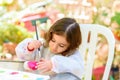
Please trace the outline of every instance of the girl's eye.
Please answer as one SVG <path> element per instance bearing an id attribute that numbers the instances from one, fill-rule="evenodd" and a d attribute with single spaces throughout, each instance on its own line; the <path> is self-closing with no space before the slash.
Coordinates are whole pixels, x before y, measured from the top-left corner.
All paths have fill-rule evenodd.
<path id="1" fill-rule="evenodd" d="M 56 41 L 52 39 L 51 41 L 54 42 Z"/>
<path id="2" fill-rule="evenodd" d="M 62 45 L 58 45 L 63 48 L 65 46 Z"/>

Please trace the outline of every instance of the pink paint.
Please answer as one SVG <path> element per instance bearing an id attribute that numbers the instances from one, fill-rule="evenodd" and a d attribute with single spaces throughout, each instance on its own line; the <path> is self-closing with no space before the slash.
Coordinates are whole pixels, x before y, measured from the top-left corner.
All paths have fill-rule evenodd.
<path id="1" fill-rule="evenodd" d="M 11 75 L 20 74 L 18 72 L 12 72 L 10 73 Z"/>
<path id="2" fill-rule="evenodd" d="M 27 63 L 29 68 L 33 70 L 37 70 L 37 62 L 35 61 L 30 61 Z"/>

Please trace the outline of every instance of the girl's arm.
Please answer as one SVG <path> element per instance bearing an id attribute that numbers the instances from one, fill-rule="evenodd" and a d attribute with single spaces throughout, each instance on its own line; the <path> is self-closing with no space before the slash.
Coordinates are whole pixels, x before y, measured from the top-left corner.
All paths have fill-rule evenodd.
<path id="1" fill-rule="evenodd" d="M 33 41 L 33 39 L 32 38 L 28 38 L 19 43 L 15 49 L 16 53 L 17 56 L 19 60 L 26 60 L 24 61 L 29 60 L 34 60 L 34 56 L 35 54 L 33 53 L 36 53 L 36 50 L 32 51 L 29 51 L 27 48 L 29 42 Z"/>
<path id="2" fill-rule="evenodd" d="M 57 73 L 66 72 L 71 72 L 72 73 L 80 78 L 83 76 L 84 68 L 84 62 L 81 56 L 80 57 L 80 52 L 79 54 L 78 52 L 68 57 L 61 56 L 57 55 L 53 57 L 52 58 L 51 60 L 53 65 L 52 68 L 53 66 L 52 71 L 53 71 Z"/>

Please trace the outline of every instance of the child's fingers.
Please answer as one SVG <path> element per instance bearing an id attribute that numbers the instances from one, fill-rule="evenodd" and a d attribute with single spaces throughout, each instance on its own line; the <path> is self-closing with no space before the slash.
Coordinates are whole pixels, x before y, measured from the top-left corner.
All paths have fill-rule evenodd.
<path id="1" fill-rule="evenodd" d="M 41 69 L 46 66 L 44 62 L 38 62 L 37 65 L 38 69 Z"/>
<path id="2" fill-rule="evenodd" d="M 41 57 L 40 62 L 46 61 L 44 58 L 42 58 Z"/>
<path id="3" fill-rule="evenodd" d="M 43 70 L 47 67 L 43 66 L 37 66 L 38 68 L 38 70 Z"/>
<path id="4" fill-rule="evenodd" d="M 45 69 L 41 70 L 41 73 L 44 73 L 50 71 L 48 69 Z"/>
<path id="5" fill-rule="evenodd" d="M 42 44 L 39 40 L 35 40 L 29 44 L 35 48 L 35 49 L 39 48 Z"/>

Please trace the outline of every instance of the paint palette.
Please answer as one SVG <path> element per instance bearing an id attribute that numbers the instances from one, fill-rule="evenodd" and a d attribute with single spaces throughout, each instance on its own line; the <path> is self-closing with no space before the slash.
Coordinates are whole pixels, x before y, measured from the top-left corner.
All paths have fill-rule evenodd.
<path id="1" fill-rule="evenodd" d="M 41 75 L 30 73 L 26 72 L 18 71 L 7 69 L 0 68 L 0 80 L 48 80 L 49 78 L 49 76 Z"/>

